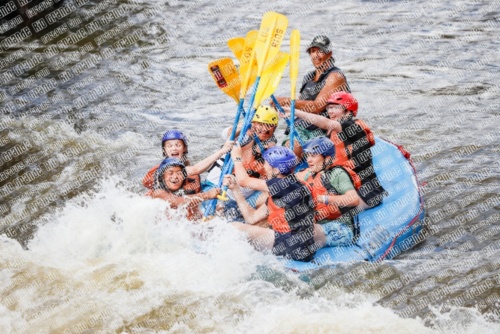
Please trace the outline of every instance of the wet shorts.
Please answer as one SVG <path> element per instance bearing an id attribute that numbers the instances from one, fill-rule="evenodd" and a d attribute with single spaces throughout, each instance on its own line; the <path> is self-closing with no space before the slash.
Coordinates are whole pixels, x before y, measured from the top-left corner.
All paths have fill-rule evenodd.
<path id="1" fill-rule="evenodd" d="M 311 226 L 309 227 L 301 227 L 300 229 L 293 232 L 281 233 L 275 231 L 275 239 L 272 251 L 276 256 L 283 256 L 298 261 L 308 262 L 312 260 L 315 252 L 313 234 L 315 229 Z"/>
<path id="2" fill-rule="evenodd" d="M 351 228 L 347 225 L 336 220 L 321 224 L 318 225 L 322 228 L 326 238 L 326 247 L 347 246 L 352 245 L 353 241 L 353 232 Z"/>

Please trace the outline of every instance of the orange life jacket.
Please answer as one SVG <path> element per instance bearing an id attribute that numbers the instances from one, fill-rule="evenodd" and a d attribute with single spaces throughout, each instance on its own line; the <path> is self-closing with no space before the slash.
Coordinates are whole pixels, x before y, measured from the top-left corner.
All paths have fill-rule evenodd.
<path id="1" fill-rule="evenodd" d="M 315 205 L 315 217 L 317 221 L 325 219 L 332 220 L 339 218 L 344 212 L 343 208 L 331 203 L 327 204 L 318 202 L 318 196 L 330 195 L 334 195 L 338 194 L 336 189 L 334 189 L 329 181 L 329 174 L 336 168 L 340 168 L 347 172 L 356 190 L 361 187 L 361 181 L 358 175 L 348 167 L 340 166 L 335 166 L 327 170 L 319 173 L 314 177 L 312 192 L 313 198 Z"/>
<path id="2" fill-rule="evenodd" d="M 296 218 L 296 212 L 291 208 L 286 209 L 277 205 L 273 200 L 272 196 L 267 197 L 267 205 L 269 213 L 268 222 L 271 226 L 273 230 L 280 233 L 284 233 L 291 232 L 294 228 L 294 226 L 290 226 L 290 222 L 294 223 L 295 222 L 294 218 Z M 312 190 L 308 183 L 300 180 L 297 180 L 300 182 L 297 182 L 287 190 L 289 195 L 293 197 L 297 196 L 301 196 L 303 198 L 308 195 L 311 196 Z M 311 214 L 312 221 L 309 222 L 311 224 L 315 223 Z M 299 224 L 303 224 L 308 222 L 297 222 Z"/>
<path id="3" fill-rule="evenodd" d="M 248 175 L 251 177 L 262 179 L 266 179 L 266 175 L 267 175 L 265 170 L 264 167 L 263 159 L 256 159 L 252 154 L 250 159 L 248 159 L 242 160 L 242 164 L 245 169 L 246 170 Z"/>

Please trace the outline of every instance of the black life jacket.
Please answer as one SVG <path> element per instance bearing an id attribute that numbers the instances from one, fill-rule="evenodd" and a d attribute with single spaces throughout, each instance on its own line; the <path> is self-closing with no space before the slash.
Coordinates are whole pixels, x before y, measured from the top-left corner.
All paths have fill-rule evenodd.
<path id="1" fill-rule="evenodd" d="M 344 78 L 346 85 L 343 90 L 349 92 L 350 92 L 350 88 L 347 82 L 347 80 L 341 69 L 335 66 L 333 60 L 332 60 L 329 68 L 324 71 L 320 76 L 317 81 L 313 81 L 316 75 L 316 71 L 311 71 L 304 77 L 300 91 L 300 99 L 305 100 L 314 101 L 317 97 L 326 84 L 326 80 L 330 74 L 335 72 L 340 74 Z M 326 133 L 326 131 L 319 128 L 311 124 L 305 120 L 298 118 L 294 122 L 295 126 L 304 128 L 309 131 L 313 131 L 318 129 Z M 327 117 L 327 112 L 323 110 L 319 115 Z"/>

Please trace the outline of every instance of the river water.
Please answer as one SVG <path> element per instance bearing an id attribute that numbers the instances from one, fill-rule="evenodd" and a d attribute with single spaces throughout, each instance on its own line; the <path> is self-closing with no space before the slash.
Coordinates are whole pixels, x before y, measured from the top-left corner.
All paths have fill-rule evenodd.
<path id="1" fill-rule="evenodd" d="M 344 1 L 338 4 L 327 1 L 289 1 L 257 2 L 217 1 L 36 1 L 2 1 L 0 8 L 0 107 L 1 162 L 0 193 L 0 333 L 9 333 L 391 333 L 499 333 L 500 262 L 498 109 L 499 1 Z M 217 218 L 204 226 L 191 224 L 173 210 L 167 220 L 164 203 L 144 198 L 140 180 L 147 170 L 161 160 L 160 139 L 166 129 L 179 128 L 189 137 L 189 158 L 196 162 L 221 145 L 220 131 L 231 124 L 237 106 L 217 89 L 207 72 L 207 64 L 214 59 L 231 55 L 225 41 L 259 27 L 262 14 L 272 9 L 289 17 L 289 29 L 300 29 L 304 46 L 318 33 L 331 37 L 337 66 L 343 69 L 360 104 L 359 117 L 365 120 L 377 135 L 400 144 L 411 151 L 426 200 L 428 236 L 419 246 L 383 264 L 356 263 L 318 271 L 305 280 L 283 269 L 275 257 L 257 252 L 233 229 Z M 301 52 L 300 78 L 313 68 L 305 52 Z M 276 95 L 289 95 L 289 78 L 286 73 Z M 280 125 L 277 138 L 282 138 L 284 126 Z M 282 48 L 288 50 L 288 36 Z"/>

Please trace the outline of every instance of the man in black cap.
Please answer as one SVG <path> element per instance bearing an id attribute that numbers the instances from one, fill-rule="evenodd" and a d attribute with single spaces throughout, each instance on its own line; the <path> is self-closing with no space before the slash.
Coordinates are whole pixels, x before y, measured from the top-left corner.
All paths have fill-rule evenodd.
<path id="1" fill-rule="evenodd" d="M 310 72 L 304 77 L 300 91 L 300 96 L 295 103 L 296 108 L 308 112 L 322 115 L 327 117 L 326 110 L 327 100 L 334 92 L 343 91 L 351 92 L 345 76 L 341 70 L 334 65 L 330 40 L 327 36 L 321 35 L 317 35 L 306 49 L 316 70 Z M 300 119 L 296 119 L 295 125 L 299 134 L 304 141 L 317 137 L 325 135 L 324 131 L 309 123 Z M 287 97 L 277 97 L 278 102 L 285 107 L 290 106 L 291 99 Z M 297 156 L 301 158 L 302 150 L 297 140 L 294 145 L 294 150 Z M 283 142 L 289 147 L 288 139 Z"/>

